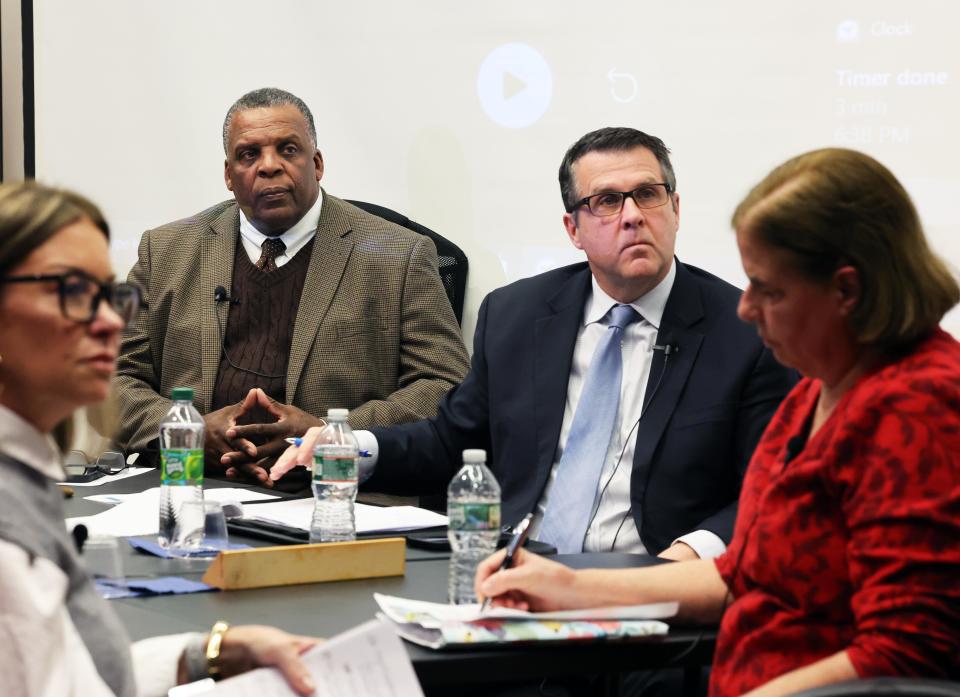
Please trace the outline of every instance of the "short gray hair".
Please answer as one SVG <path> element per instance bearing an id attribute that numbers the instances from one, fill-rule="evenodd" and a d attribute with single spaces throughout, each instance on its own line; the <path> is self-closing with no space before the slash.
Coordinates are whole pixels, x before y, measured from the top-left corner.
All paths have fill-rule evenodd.
<path id="1" fill-rule="evenodd" d="M 288 105 L 297 108 L 305 119 L 313 147 L 317 148 L 317 138 L 314 120 L 311 112 L 305 103 L 298 97 L 287 91 L 278 88 L 266 87 L 248 92 L 239 98 L 228 110 L 223 125 L 223 143 L 224 151 L 228 156 L 229 134 L 230 127 L 236 113 L 250 109 L 279 107 Z"/>

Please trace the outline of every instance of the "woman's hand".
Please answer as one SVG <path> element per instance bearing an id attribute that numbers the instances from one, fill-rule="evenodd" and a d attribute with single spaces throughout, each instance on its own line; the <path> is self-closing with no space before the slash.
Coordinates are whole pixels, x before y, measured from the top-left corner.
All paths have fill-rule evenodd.
<path id="1" fill-rule="evenodd" d="M 578 597 L 575 571 L 556 562 L 547 560 L 521 548 L 516 551 L 513 564 L 509 569 L 498 570 L 506 552 L 502 549 L 479 564 L 475 580 L 475 589 L 479 599 L 491 596 L 493 604 L 516 609 L 534 611 L 549 611 L 584 607 L 587 603 Z"/>
<path id="2" fill-rule="evenodd" d="M 224 633 L 220 651 L 219 665 L 223 677 L 229 677 L 259 667 L 271 666 L 276 668 L 282 673 L 292 689 L 300 695 L 307 696 L 313 694 L 315 687 L 307 669 L 300 660 L 301 654 L 321 642 L 317 639 L 293 635 L 272 627 L 255 625 L 232 626 Z"/>
<path id="3" fill-rule="evenodd" d="M 290 470 L 297 466 L 311 467 L 313 460 L 313 451 L 323 427 L 314 427 L 308 429 L 303 436 L 301 446 L 292 445 L 285 450 L 271 469 L 269 475 L 270 480 L 275 481 L 279 480 Z"/>

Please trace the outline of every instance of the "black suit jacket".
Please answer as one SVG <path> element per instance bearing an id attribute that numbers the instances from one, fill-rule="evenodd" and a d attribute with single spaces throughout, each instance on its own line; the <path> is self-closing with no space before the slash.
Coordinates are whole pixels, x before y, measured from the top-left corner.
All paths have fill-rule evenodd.
<path id="1" fill-rule="evenodd" d="M 645 399 L 651 400 L 638 428 L 631 484 L 632 510 L 645 548 L 656 554 L 679 536 L 697 529 L 711 530 L 728 543 L 732 533 L 741 481 L 753 450 L 775 409 L 797 379 L 793 372 L 777 364 L 750 327 L 735 317 L 740 291 L 715 276 L 677 261 L 677 275 L 661 321 L 656 343 L 679 348 L 668 357 L 655 351 L 650 377 Z M 564 412 L 569 372 L 587 296 L 591 291 L 591 274 L 585 262 L 524 279 L 488 294 L 479 311 L 471 369 L 464 381 L 444 398 L 434 418 L 390 428 L 373 429 L 380 447 L 378 465 L 366 488 L 406 494 L 442 491 L 461 464 L 461 450 L 484 447 L 502 489 L 503 523 L 513 525 L 534 508 L 544 489 L 555 458 Z"/>

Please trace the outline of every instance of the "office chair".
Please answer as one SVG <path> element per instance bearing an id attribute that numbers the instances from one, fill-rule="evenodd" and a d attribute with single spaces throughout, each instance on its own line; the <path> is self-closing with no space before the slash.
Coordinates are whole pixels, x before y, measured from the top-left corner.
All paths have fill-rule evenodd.
<path id="1" fill-rule="evenodd" d="M 873 678 L 848 681 L 796 693 L 793 697 L 960 697 L 960 683 L 929 679 L 907 678 Z"/>
<path id="2" fill-rule="evenodd" d="M 461 325 L 468 266 L 467 257 L 458 246 L 437 233 L 397 212 L 385 207 L 365 202 L 347 199 L 347 202 L 369 213 L 428 237 L 433 241 L 437 249 L 439 265 L 438 271 L 447 295 L 455 314 L 457 322 Z"/>

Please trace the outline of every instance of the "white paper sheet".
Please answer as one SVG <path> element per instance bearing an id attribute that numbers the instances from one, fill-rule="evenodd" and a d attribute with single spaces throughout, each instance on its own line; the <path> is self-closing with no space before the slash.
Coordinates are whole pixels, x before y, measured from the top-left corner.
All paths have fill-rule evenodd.
<path id="1" fill-rule="evenodd" d="M 438 628 L 445 622 L 468 622 L 483 618 L 512 619 L 527 619 L 561 621 L 590 620 L 641 620 L 662 619 L 675 616 L 678 610 L 678 602 L 670 602 L 629 606 L 610 606 L 577 610 L 536 613 L 494 606 L 481 614 L 479 604 L 452 605 L 415 600 L 374 593 L 374 598 L 387 617 L 398 623 L 415 623 L 427 628 Z"/>
<path id="2" fill-rule="evenodd" d="M 223 503 L 240 503 L 276 499 L 281 498 L 271 494 L 240 488 L 217 488 L 213 489 L 204 489 L 204 496 L 205 500 Z M 132 493 L 130 494 L 98 494 L 83 497 L 87 500 L 113 505 L 119 504 L 139 494 Z M 159 487 L 155 487 L 139 493 L 155 492 L 158 496 Z"/>
<path id="3" fill-rule="evenodd" d="M 411 506 L 378 507 L 357 503 L 355 507 L 356 532 L 363 533 L 401 531 L 412 530 L 447 525 L 448 520 L 446 516 L 432 511 Z M 315 500 L 309 498 L 260 504 L 247 507 L 245 511 L 246 516 L 305 530 L 309 530 Z"/>
<path id="4" fill-rule="evenodd" d="M 107 535 L 121 537 L 151 535 L 159 533 L 159 486 L 139 493 L 127 495 L 123 500 L 112 508 L 91 516 L 67 518 L 66 522 L 68 530 L 81 523 L 85 524 L 90 535 Z M 205 498 L 223 503 L 236 502 L 239 498 L 250 495 L 261 499 L 272 495 L 236 488 L 204 490 Z"/>
<path id="5" fill-rule="evenodd" d="M 90 482 L 57 482 L 62 485 L 72 487 L 95 487 L 146 473 L 146 472 L 155 471 L 155 468 L 147 467 L 128 467 L 117 474 L 113 475 L 105 475 Z"/>
<path id="6" fill-rule="evenodd" d="M 315 697 L 423 697 L 423 693 L 417 680 L 410 660 L 401 640 L 391 628 L 377 620 L 371 620 L 332 639 L 306 653 L 302 658 L 317 686 Z M 212 697 L 291 697 L 295 695 L 275 668 L 256 670 L 222 681 L 211 691 L 202 694 Z"/>

